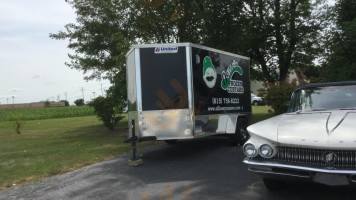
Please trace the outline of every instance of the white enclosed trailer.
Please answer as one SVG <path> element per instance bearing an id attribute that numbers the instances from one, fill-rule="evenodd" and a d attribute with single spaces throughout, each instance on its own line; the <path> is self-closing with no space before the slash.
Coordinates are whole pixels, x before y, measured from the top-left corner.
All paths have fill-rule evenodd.
<path id="1" fill-rule="evenodd" d="M 126 66 L 128 103 L 129 135 L 128 141 L 163 140 L 171 144 L 177 140 L 190 139 L 219 134 L 230 135 L 234 142 L 244 142 L 248 136 L 245 129 L 250 124 L 251 118 L 250 73 L 250 59 L 246 57 L 190 43 L 174 43 L 172 44 L 157 44 L 137 45 L 133 46 L 126 56 L 127 60 Z"/>

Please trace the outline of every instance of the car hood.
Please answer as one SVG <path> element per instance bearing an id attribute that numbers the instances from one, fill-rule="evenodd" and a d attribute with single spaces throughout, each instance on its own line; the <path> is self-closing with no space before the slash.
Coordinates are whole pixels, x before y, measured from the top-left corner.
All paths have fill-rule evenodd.
<path id="1" fill-rule="evenodd" d="M 288 113 L 264 121 L 256 124 L 256 127 L 251 126 L 248 130 L 255 134 L 281 144 L 289 146 L 315 147 L 319 147 L 327 149 L 330 148 L 341 148 L 343 149 L 356 148 L 356 111 L 338 110 L 334 111 L 311 112 Z"/>

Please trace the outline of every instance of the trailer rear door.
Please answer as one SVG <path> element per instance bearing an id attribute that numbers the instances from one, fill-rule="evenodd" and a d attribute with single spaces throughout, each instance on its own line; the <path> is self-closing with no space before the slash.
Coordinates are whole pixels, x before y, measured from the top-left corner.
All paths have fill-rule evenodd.
<path id="1" fill-rule="evenodd" d="M 192 121 L 188 100 L 186 49 L 186 47 L 158 47 L 154 48 L 140 48 L 140 58 L 142 106 L 142 136 L 144 137 L 155 136 L 157 140 L 183 139 L 192 137 Z"/>

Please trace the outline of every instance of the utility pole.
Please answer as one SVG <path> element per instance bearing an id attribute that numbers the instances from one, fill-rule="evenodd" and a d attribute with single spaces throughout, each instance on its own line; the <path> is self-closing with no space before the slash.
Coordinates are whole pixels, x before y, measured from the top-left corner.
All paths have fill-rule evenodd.
<path id="1" fill-rule="evenodd" d="M 65 100 L 68 101 L 67 98 L 67 92 L 65 92 Z"/>
<path id="2" fill-rule="evenodd" d="M 93 92 L 94 98 L 95 100 L 95 92 Z"/>
<path id="3" fill-rule="evenodd" d="M 82 93 L 83 101 L 84 99 L 84 88 L 83 87 L 81 89 Z M 85 101 L 84 100 L 84 102 L 85 102 Z"/>
<path id="4" fill-rule="evenodd" d="M 13 102 L 14 105 L 14 98 L 16 97 L 12 96 Z"/>
<path id="5" fill-rule="evenodd" d="M 7 104 L 10 104 L 8 103 L 9 99 L 10 98 L 7 98 Z"/>
<path id="6" fill-rule="evenodd" d="M 104 95 L 103 94 L 103 90 L 102 85 L 101 83 L 101 91 L 103 97 Z"/>

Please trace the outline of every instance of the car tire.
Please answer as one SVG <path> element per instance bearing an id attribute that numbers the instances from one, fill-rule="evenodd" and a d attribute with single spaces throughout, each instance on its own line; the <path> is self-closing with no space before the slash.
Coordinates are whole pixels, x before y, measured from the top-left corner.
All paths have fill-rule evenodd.
<path id="1" fill-rule="evenodd" d="M 237 120 L 235 134 L 231 136 L 230 141 L 231 141 L 231 145 L 235 146 L 239 146 L 244 144 L 249 138 L 250 137 L 247 131 L 248 122 L 247 118 L 238 118 Z"/>
<path id="2" fill-rule="evenodd" d="M 258 106 L 259 105 L 258 101 L 254 101 L 253 104 L 254 106 Z"/>
<path id="3" fill-rule="evenodd" d="M 278 191 L 282 190 L 286 188 L 286 181 L 278 180 L 277 179 L 263 178 L 263 181 L 266 188 L 270 191 Z"/>
<path id="4" fill-rule="evenodd" d="M 165 140 L 166 143 L 170 145 L 173 145 L 177 143 L 177 140 L 175 139 L 171 140 Z"/>

